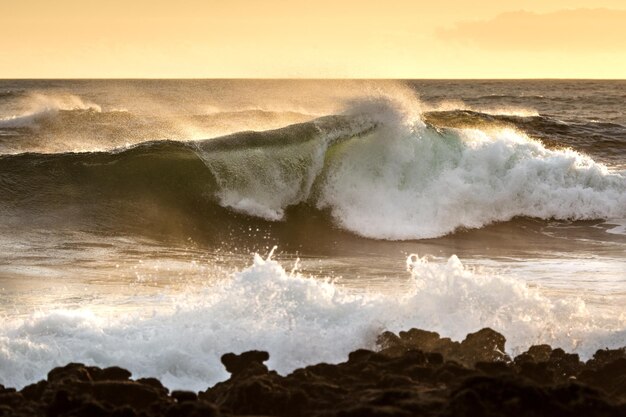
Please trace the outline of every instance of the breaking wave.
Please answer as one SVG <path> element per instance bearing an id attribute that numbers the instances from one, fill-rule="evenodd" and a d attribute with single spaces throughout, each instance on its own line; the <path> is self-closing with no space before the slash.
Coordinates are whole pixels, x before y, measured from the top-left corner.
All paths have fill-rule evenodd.
<path id="1" fill-rule="evenodd" d="M 494 274 L 481 273 L 465 267 L 457 257 L 436 261 L 412 255 L 407 261 L 410 272 L 403 296 L 353 293 L 331 282 L 308 278 L 294 272 L 288 273 L 275 261 L 256 256 L 252 266 L 217 284 L 178 295 L 159 296 L 149 300 L 153 314 L 94 313 L 86 309 L 43 311 L 27 318 L 7 320 L 0 328 L 0 384 L 20 387 L 42 378 L 50 368 L 70 362 L 80 362 L 102 366 L 118 365 L 131 370 L 136 377 L 147 376 L 157 377 L 169 387 L 200 390 L 228 376 L 218 360 L 223 353 L 255 349 L 268 350 L 272 356 L 268 365 L 282 373 L 313 363 L 344 361 L 351 350 L 363 347 L 374 348 L 377 335 L 386 330 L 396 331 L 413 327 L 429 328 L 459 341 L 468 332 L 489 326 L 507 336 L 507 351 L 517 355 L 533 344 L 547 343 L 580 353 L 583 358 L 589 358 L 597 349 L 622 346 L 624 342 L 623 317 L 602 317 L 590 315 L 584 303 L 577 298 L 552 301 L 519 281 Z"/>
<path id="2" fill-rule="evenodd" d="M 590 157 L 570 149 L 553 149 L 513 128 L 439 128 L 422 121 L 420 116 L 392 99 L 356 101 L 345 114 L 325 117 L 275 130 L 259 132 L 242 132 L 215 139 L 188 142 L 156 141 L 106 152 L 44 155 L 32 153 L 1 157 L 0 190 L 5 210 L 36 210 L 44 220 L 62 208 L 65 216 L 71 210 L 101 224 L 115 217 L 117 226 L 135 215 L 139 204 L 144 212 L 176 211 L 183 217 L 197 216 L 198 222 L 218 222 L 197 207 L 217 205 L 237 213 L 270 221 L 289 221 L 286 209 L 301 205 L 329 214 L 334 224 L 355 234 L 370 238 L 397 240 L 433 238 L 522 216 L 535 218 L 569 220 L 626 218 L 626 175 L 622 172 L 612 172 Z"/>

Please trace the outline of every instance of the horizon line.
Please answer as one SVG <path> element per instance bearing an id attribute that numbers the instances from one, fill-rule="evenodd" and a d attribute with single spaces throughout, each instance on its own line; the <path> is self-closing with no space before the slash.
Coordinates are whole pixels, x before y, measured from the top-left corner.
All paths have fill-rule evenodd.
<path id="1" fill-rule="evenodd" d="M 514 77 L 492 78 L 488 77 L 480 78 L 428 78 L 424 77 L 416 78 L 408 78 L 356 77 L 352 78 L 348 77 L 325 78 L 305 77 L 196 77 L 94 77 L 29 77 L 7 78 L 0 77 L 0 81 L 44 81 L 48 80 L 65 81 L 96 80 L 205 80 L 241 80 L 249 81 L 253 80 L 264 81 L 369 81 L 626 81 L 626 78 L 585 78 L 553 77 L 541 77 L 519 78 Z"/>

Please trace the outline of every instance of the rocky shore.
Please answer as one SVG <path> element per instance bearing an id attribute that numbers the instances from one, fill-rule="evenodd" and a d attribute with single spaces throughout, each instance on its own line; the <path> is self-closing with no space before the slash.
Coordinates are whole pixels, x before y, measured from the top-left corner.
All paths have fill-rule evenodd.
<path id="1" fill-rule="evenodd" d="M 626 348 L 598 351 L 588 362 L 582 362 L 577 355 L 545 345 L 534 346 L 514 359 L 505 354 L 505 337 L 487 328 L 468 335 L 462 342 L 455 342 L 431 332 L 415 329 L 397 334 L 386 332 L 379 336 L 377 351 L 359 350 L 350 353 L 347 361 L 335 365 L 323 363 L 302 368 L 284 376 L 268 370 L 264 363 L 270 357 L 267 352 L 251 351 L 240 354 L 226 353 L 221 360 L 231 377 L 202 392 L 169 391 L 155 378 L 131 379 L 131 372 L 118 367 L 100 368 L 73 363 L 50 371 L 46 379 L 25 387 L 20 391 L 0 385 L 0 416 L 115 416 L 122 417 L 145 416 L 232 416 L 243 415 L 296 417 L 301 416 L 371 417 L 394 416 L 551 416 L 626 417 Z"/>

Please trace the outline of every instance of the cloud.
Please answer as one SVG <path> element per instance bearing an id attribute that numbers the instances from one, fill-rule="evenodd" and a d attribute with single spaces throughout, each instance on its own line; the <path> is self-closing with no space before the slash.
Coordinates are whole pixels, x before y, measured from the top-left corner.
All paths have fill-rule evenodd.
<path id="1" fill-rule="evenodd" d="M 496 49 L 539 51 L 599 51 L 626 52 L 626 10 L 598 9 L 577 9 L 573 10 L 562 10 L 542 14 L 525 11 L 518 11 L 502 13 L 490 20 L 482 21 L 461 21 L 456 23 L 454 27 L 438 29 L 437 36 L 442 39 L 474 44 L 483 48 Z"/>

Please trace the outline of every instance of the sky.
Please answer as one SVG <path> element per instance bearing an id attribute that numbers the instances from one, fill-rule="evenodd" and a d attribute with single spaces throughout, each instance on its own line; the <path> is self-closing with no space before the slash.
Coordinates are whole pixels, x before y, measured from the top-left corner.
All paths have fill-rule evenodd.
<path id="1" fill-rule="evenodd" d="M 626 1 L 622 0 L 455 0 L 373 0 L 346 1 L 336 0 L 96 0 L 0 0 L 0 78 L 600 78 L 626 78 Z"/>

